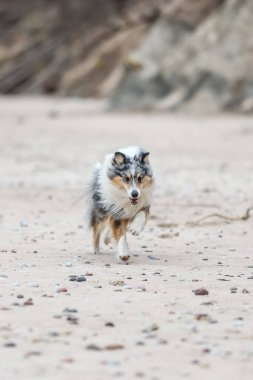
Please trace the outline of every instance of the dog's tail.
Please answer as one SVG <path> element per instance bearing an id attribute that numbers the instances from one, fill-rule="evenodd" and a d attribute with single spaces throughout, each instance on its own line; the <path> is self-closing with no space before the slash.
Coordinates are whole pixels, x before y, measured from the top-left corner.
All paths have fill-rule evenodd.
<path id="1" fill-rule="evenodd" d="M 95 217 L 94 202 L 93 196 L 97 189 L 99 176 L 102 166 L 99 162 L 95 164 L 93 171 L 92 178 L 87 190 L 88 190 L 87 204 L 85 216 L 85 221 L 88 228 L 92 228 L 94 221 Z"/>

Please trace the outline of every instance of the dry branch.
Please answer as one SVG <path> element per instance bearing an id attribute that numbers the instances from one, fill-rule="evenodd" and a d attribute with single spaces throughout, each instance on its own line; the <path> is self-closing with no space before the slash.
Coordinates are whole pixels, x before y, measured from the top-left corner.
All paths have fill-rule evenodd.
<path id="1" fill-rule="evenodd" d="M 198 225 L 204 221 L 211 218 L 219 218 L 229 222 L 238 221 L 244 221 L 248 220 L 251 216 L 251 211 L 253 210 L 253 206 L 247 208 L 243 215 L 235 217 L 233 217 L 217 213 L 213 213 L 200 218 L 194 221 L 190 221 L 185 224 L 189 225 L 193 225 L 192 226 Z"/>

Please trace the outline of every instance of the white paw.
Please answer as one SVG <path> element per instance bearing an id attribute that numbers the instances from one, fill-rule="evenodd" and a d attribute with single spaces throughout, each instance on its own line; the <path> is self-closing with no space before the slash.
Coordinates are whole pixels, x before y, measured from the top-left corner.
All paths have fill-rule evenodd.
<path id="1" fill-rule="evenodd" d="M 143 230 L 145 225 L 145 221 L 141 221 L 138 219 L 136 220 L 135 220 L 130 224 L 129 229 L 131 233 L 135 236 L 141 235 L 140 234 Z"/>
<path id="2" fill-rule="evenodd" d="M 127 264 L 129 262 L 130 258 L 130 254 L 128 253 L 124 254 L 118 254 L 117 259 L 118 257 L 118 262 L 121 263 L 122 263 L 122 262 Z"/>
<path id="3" fill-rule="evenodd" d="M 139 212 L 135 217 L 129 227 L 130 232 L 135 236 L 138 236 L 143 231 L 145 224 L 146 221 L 144 212 Z"/>

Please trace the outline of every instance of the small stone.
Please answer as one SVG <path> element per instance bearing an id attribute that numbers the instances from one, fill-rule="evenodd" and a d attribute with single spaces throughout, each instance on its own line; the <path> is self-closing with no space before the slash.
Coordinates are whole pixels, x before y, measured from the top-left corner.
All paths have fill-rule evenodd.
<path id="1" fill-rule="evenodd" d="M 4 344 L 4 347 L 11 348 L 17 347 L 15 346 L 17 345 L 13 342 L 8 342 Z"/>
<path id="2" fill-rule="evenodd" d="M 32 287 L 35 288 L 39 287 L 38 283 L 31 281 L 33 282 L 28 282 L 27 285 L 28 287 Z"/>
<path id="3" fill-rule="evenodd" d="M 106 322 L 105 325 L 107 327 L 115 327 L 114 323 L 110 322 Z"/>
<path id="4" fill-rule="evenodd" d="M 132 286 L 127 284 L 122 287 L 125 289 L 132 289 Z"/>
<path id="5" fill-rule="evenodd" d="M 61 265 L 65 266 L 63 267 L 72 267 L 73 266 L 71 262 L 67 262 Z"/>
<path id="6" fill-rule="evenodd" d="M 95 344 L 90 344 L 86 346 L 86 349 L 89 350 L 99 351 L 102 349 L 100 347 Z"/>
<path id="7" fill-rule="evenodd" d="M 70 276 L 69 279 L 69 281 L 77 281 L 77 278 L 79 277 L 75 276 Z"/>
<path id="8" fill-rule="evenodd" d="M 111 285 L 116 286 L 121 286 L 126 285 L 124 281 L 119 280 L 117 281 L 110 282 Z"/>
<path id="9" fill-rule="evenodd" d="M 83 275 L 79 275 L 81 276 L 78 276 L 76 281 L 78 282 L 82 282 L 86 281 L 86 277 Z"/>
<path id="10" fill-rule="evenodd" d="M 206 320 L 210 319 L 209 318 L 208 314 L 200 313 L 195 315 L 195 319 L 199 321 Z"/>
<path id="11" fill-rule="evenodd" d="M 23 227 L 28 227 L 28 222 L 25 220 L 21 220 L 20 222 L 20 226 Z"/>
<path id="12" fill-rule="evenodd" d="M 147 289 L 143 286 L 139 286 L 137 289 L 137 292 L 145 292 L 146 290 Z"/>
<path id="13" fill-rule="evenodd" d="M 23 305 L 26 306 L 30 306 L 34 305 L 33 302 L 32 298 L 30 298 L 24 302 Z"/>
<path id="14" fill-rule="evenodd" d="M 198 288 L 200 289 L 196 289 L 194 292 L 195 295 L 201 295 L 199 296 L 207 295 L 209 294 L 208 290 L 207 290 L 204 288 Z"/>
<path id="15" fill-rule="evenodd" d="M 28 358 L 34 356 L 40 356 L 42 353 L 39 351 L 30 351 L 25 354 L 25 358 Z"/>
<path id="16" fill-rule="evenodd" d="M 245 287 L 242 291 L 242 293 L 246 294 L 250 293 Z"/>
<path id="17" fill-rule="evenodd" d="M 190 324 L 188 325 L 187 326 L 187 330 L 192 333 L 196 333 L 198 330 L 197 329 L 197 325 L 195 324 Z"/>
<path id="18" fill-rule="evenodd" d="M 67 320 L 69 323 L 77 325 L 78 324 L 78 320 L 80 320 L 76 317 L 69 315 L 67 318 Z"/>
<path id="19" fill-rule="evenodd" d="M 116 350 L 124 349 L 124 346 L 120 344 L 110 344 L 108 345 L 107 345 L 103 348 L 106 350 L 111 350 L 109 351 Z"/>
<path id="20" fill-rule="evenodd" d="M 25 297 L 21 294 L 19 294 L 18 293 L 17 298 L 21 299 Z"/>
<path id="21" fill-rule="evenodd" d="M 56 292 L 59 293 L 66 293 L 68 291 L 67 288 L 57 288 Z"/>
<path id="22" fill-rule="evenodd" d="M 156 324 L 154 323 L 152 324 L 148 327 L 142 330 L 143 333 L 149 333 L 155 331 L 159 329 L 159 326 Z"/>
<path id="23" fill-rule="evenodd" d="M 68 308 L 68 307 L 64 309 L 63 312 L 66 313 L 77 313 L 78 312 L 77 309 L 73 308 Z"/>
<path id="24" fill-rule="evenodd" d="M 69 364 L 73 363 L 74 361 L 74 359 L 69 357 L 67 358 L 62 359 L 62 362 Z"/>
<path id="25" fill-rule="evenodd" d="M 157 260 L 157 258 L 156 257 L 152 255 L 148 255 L 147 258 L 151 260 Z"/>

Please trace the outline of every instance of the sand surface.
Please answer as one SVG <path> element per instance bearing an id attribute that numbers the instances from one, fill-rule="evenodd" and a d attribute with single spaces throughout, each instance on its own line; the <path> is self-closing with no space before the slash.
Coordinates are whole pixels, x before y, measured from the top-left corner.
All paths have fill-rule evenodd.
<path id="1" fill-rule="evenodd" d="M 253 218 L 230 222 L 214 217 L 195 225 L 187 223 L 213 213 L 219 213 L 232 217 L 242 216 L 247 208 L 253 205 L 253 119 L 233 116 L 194 119 L 165 115 L 113 115 L 103 112 L 103 104 L 73 100 L 60 100 L 19 98 L 15 99 L 1 98 L 0 103 L 0 362 L 0 379 L 36 379 L 147 379 L 151 380 L 170 379 L 253 379 Z M 89 249 L 90 232 L 85 229 L 84 219 L 85 199 L 75 203 L 83 194 L 93 164 L 107 153 L 129 144 L 139 144 L 149 149 L 156 177 L 156 186 L 151 218 L 142 236 L 136 238 L 128 236 L 132 255 L 130 265 L 116 263 L 113 247 L 104 247 L 104 254 L 92 256 Z M 86 275 L 86 282 L 69 281 L 71 275 Z M 195 295 L 194 290 L 201 288 L 208 290 L 209 295 Z"/>

